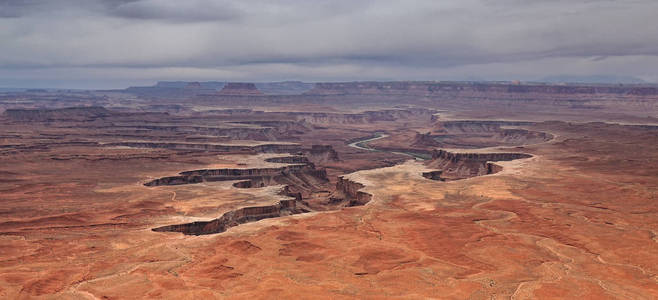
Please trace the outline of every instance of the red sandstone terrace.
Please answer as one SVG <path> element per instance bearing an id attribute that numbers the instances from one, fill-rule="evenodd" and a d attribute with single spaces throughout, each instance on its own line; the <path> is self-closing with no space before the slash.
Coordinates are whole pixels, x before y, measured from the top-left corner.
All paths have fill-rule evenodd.
<path id="1" fill-rule="evenodd" d="M 65 91 L 45 90 L 0 92 L 0 299 L 291 299 L 658 299 L 658 243 L 658 92 L 653 85 L 534 84 L 513 82 L 382 82 L 302 83 L 161 82 L 153 86 L 106 91 Z"/>

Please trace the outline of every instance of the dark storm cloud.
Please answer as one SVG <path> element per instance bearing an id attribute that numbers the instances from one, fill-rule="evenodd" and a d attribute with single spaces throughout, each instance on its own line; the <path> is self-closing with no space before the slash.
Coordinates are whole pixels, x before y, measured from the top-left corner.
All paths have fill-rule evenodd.
<path id="1" fill-rule="evenodd" d="M 43 7 L 44 1 L 34 0 L 27 0 L 23 1 L 19 0 L 0 0 L 0 18 L 15 18 L 23 16 L 32 11 L 38 10 Z"/>
<path id="2" fill-rule="evenodd" d="M 474 77 L 530 79 L 559 74 L 617 74 L 639 76 L 651 80 L 658 79 L 655 72 L 658 53 L 658 24 L 654 16 L 658 3 L 653 0 L 418 0 L 315 0 L 262 0 L 240 1 L 218 0 L 0 0 L 0 80 L 21 75 L 24 79 L 69 76 L 73 78 L 132 78 L 139 80 L 164 78 L 181 79 L 216 79 L 227 78 L 332 80 L 349 79 L 458 79 Z"/>
<path id="3" fill-rule="evenodd" d="M 161 0 L 141 0 L 112 6 L 107 12 L 111 15 L 121 17 L 139 19 L 156 19 L 183 22 L 215 21 L 236 19 L 240 16 L 241 12 L 233 7 L 233 5 L 227 1 L 210 1 L 187 0 L 188 1 L 172 0 L 165 1 Z"/>
<path id="4" fill-rule="evenodd" d="M 173 0 L 61 0 L 57 1 L 47 0 L 5 0 L 0 3 L 0 17 L 13 18 L 35 14 L 42 14 L 55 11 L 77 10 L 85 14 L 94 14 L 135 19 L 155 19 L 177 21 L 187 21 L 192 22 L 214 20 L 222 20 L 235 18 L 240 14 L 229 2 L 186 0 L 187 1 Z"/>

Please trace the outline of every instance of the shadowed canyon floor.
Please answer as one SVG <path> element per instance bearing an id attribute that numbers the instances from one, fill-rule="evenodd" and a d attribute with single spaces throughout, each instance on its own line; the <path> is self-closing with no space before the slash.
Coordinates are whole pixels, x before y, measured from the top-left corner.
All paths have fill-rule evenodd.
<path id="1" fill-rule="evenodd" d="M 270 95 L 249 84 L 231 84 L 215 91 L 159 91 L 157 87 L 118 91 L 88 92 L 4 93 L 0 99 L 0 238 L 0 297 L 7 299 L 136 299 L 254 298 L 355 299 L 401 298 L 406 299 L 655 299 L 658 295 L 658 136 L 656 96 L 650 89 L 598 90 L 539 87 L 516 90 L 495 85 L 470 92 L 467 86 L 456 92 L 423 89 L 424 83 L 345 84 L 310 86 L 303 95 Z M 577 123 L 575 110 L 586 111 Z M 543 115 L 538 107 L 553 108 Z"/>

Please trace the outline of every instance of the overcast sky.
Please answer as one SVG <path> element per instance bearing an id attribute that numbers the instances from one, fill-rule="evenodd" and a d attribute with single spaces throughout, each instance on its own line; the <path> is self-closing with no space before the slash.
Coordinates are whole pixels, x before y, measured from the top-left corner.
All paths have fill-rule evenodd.
<path id="1" fill-rule="evenodd" d="M 0 86 L 110 88 L 153 83 L 158 80 L 210 80 L 259 81 L 297 80 L 312 81 L 391 80 L 464 80 L 475 79 L 498 80 L 533 80 L 556 75 L 601 75 L 634 76 L 650 82 L 658 82 L 658 0 L 296 0 L 248 0 L 236 1 L 214 0 L 0 0 Z"/>

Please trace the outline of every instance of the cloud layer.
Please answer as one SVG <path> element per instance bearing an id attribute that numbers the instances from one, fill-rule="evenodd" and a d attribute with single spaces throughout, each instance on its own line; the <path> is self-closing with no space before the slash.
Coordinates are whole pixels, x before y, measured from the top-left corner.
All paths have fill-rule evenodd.
<path id="1" fill-rule="evenodd" d="M 200 80 L 250 80 L 254 81 L 295 79 L 311 81 L 335 80 L 470 79 L 518 79 L 531 80 L 554 75 L 611 75 L 634 76 L 650 81 L 658 81 L 658 22 L 654 17 L 658 4 L 655 0 L 381 0 L 278 0 L 229 1 L 225 0 L 0 0 L 0 85 L 41 85 L 83 87 L 115 87 L 130 83 L 145 83 L 163 79 Z"/>

